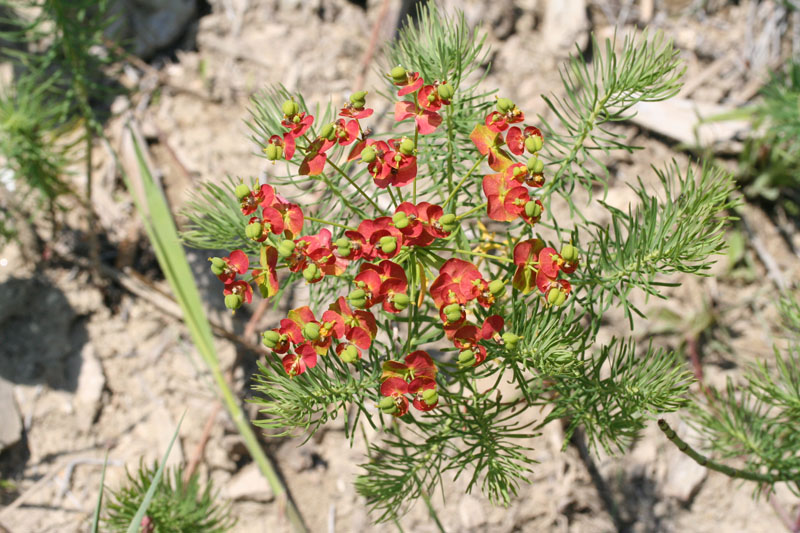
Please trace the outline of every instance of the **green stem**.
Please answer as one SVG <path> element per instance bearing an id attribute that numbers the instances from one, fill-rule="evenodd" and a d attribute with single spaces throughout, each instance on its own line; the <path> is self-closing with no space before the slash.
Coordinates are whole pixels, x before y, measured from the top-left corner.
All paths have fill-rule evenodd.
<path id="1" fill-rule="evenodd" d="M 695 450 L 687 443 L 680 438 L 664 419 L 658 419 L 658 426 L 668 439 L 673 442 L 680 451 L 688 456 L 700 465 L 733 478 L 743 479 L 770 484 L 786 481 L 798 481 L 798 473 L 785 473 L 774 475 L 755 472 L 738 469 L 713 461 Z"/>
<path id="2" fill-rule="evenodd" d="M 323 179 L 325 183 L 333 192 L 337 196 L 341 199 L 345 206 L 354 211 L 359 213 L 362 216 L 366 216 L 364 210 L 356 206 L 345 197 L 339 188 L 334 186 L 334 185 L 324 172 L 318 175 Z"/>
<path id="3" fill-rule="evenodd" d="M 453 161 L 454 155 L 454 133 L 452 123 L 452 101 L 450 105 L 447 106 L 447 111 L 446 115 L 447 121 L 448 148 L 447 165 L 447 174 L 448 192 L 452 194 L 453 188 L 453 183 L 452 179 L 454 172 L 454 165 Z"/>
<path id="4" fill-rule="evenodd" d="M 460 220 L 466 218 L 473 213 L 481 210 L 487 206 L 489 202 L 483 202 L 485 203 L 479 205 L 468 211 L 456 217 L 456 220 Z"/>
<path id="5" fill-rule="evenodd" d="M 387 186 L 387 188 L 389 195 L 391 200 L 395 208 L 395 210 L 398 206 L 398 203 L 393 193 L 392 192 L 391 185 Z"/>
<path id="6" fill-rule="evenodd" d="M 431 517 L 437 525 L 438 529 L 441 533 L 447 533 L 443 526 L 433 506 L 429 496 L 425 490 L 421 490 L 421 495 L 428 509 L 429 513 Z"/>
<path id="7" fill-rule="evenodd" d="M 444 210 L 447 206 L 454 197 L 457 191 L 461 188 L 464 183 L 472 174 L 476 170 L 480 164 L 486 157 L 485 155 L 479 158 L 468 172 L 459 182 L 456 186 L 450 193 L 450 194 L 442 206 Z"/>
<path id="8" fill-rule="evenodd" d="M 361 195 L 363 197 L 379 212 L 383 213 L 383 211 L 378 205 L 371 197 L 367 195 L 365 191 L 338 166 L 329 159 L 328 164 L 333 168 L 347 180 Z"/>
<path id="9" fill-rule="evenodd" d="M 343 229 L 353 231 L 357 231 L 357 228 L 326 220 L 306 215 L 305 214 L 304 218 L 310 221 L 333 226 L 339 227 Z"/>

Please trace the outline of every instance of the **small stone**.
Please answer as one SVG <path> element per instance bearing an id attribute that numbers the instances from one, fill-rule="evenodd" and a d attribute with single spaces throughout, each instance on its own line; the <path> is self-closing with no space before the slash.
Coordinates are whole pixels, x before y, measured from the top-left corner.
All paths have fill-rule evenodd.
<path id="1" fill-rule="evenodd" d="M 232 500 L 247 500 L 261 502 L 271 502 L 274 498 L 274 494 L 266 479 L 263 476 L 255 463 L 250 463 L 244 467 L 231 478 L 222 490 L 223 496 Z"/>
<path id="2" fill-rule="evenodd" d="M 0 423 L 0 452 L 1 452 L 17 443 L 21 439 L 23 426 L 20 414 L 13 393 L 13 385 L 0 376 L 0 412 L 2 412 L 2 423 Z"/>
<path id="3" fill-rule="evenodd" d="M 106 384 L 106 380 L 100 360 L 95 356 L 93 347 L 87 344 L 82 351 L 80 361 L 80 372 L 78 376 L 77 385 L 74 401 L 74 406 L 78 416 L 81 429 L 88 429 L 93 423 L 96 418 L 102 404 L 102 397 Z"/>

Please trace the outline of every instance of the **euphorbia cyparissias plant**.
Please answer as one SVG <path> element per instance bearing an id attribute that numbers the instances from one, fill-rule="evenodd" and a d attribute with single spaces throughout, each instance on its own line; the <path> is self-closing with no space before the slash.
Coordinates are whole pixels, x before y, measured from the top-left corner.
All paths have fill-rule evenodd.
<path id="1" fill-rule="evenodd" d="M 263 143 L 265 156 L 272 161 L 297 159 L 300 175 L 318 175 L 335 162 L 328 159 L 331 148 L 349 146 L 345 161 L 365 165 L 376 187 L 402 189 L 414 185 L 413 201 L 396 201 L 393 214 L 374 213 L 376 217 L 330 223 L 337 235 L 325 227 L 315 234 L 303 234 L 304 208 L 285 199 L 269 184 L 251 186 L 241 182 L 236 190 L 248 239 L 261 244 L 260 261 L 251 269 L 246 253 L 237 249 L 226 258 L 212 258 L 212 270 L 224 284 L 225 305 L 234 311 L 252 298 L 252 283 L 267 298 L 279 293 L 277 268 L 300 274 L 307 284 L 318 283 L 328 276 L 341 277 L 342 293 L 333 301 L 295 308 L 274 328 L 263 333 L 262 341 L 282 363 L 286 373 L 295 378 L 315 367 L 321 357 L 339 357 L 343 363 L 356 365 L 367 356 L 378 331 L 376 313 L 400 314 L 409 309 L 409 321 L 420 321 L 424 298 L 432 301 L 442 340 L 453 346 L 457 366 L 466 372 L 487 360 L 487 346 L 497 343 L 513 351 L 519 338 L 506 329 L 512 324 L 495 303 L 506 297 L 507 283 L 525 294 L 538 290 L 545 306 L 561 306 L 569 296 L 572 285 L 563 277 L 575 271 L 579 263 L 577 248 L 565 243 L 559 252 L 538 238 L 515 241 L 512 259 L 496 258 L 514 264 L 516 271 L 508 278 L 487 279 L 471 258 L 493 259 L 492 255 L 454 249 L 453 257 L 442 259 L 444 244 L 453 243 L 460 228 L 460 215 L 451 209 L 459 205 L 457 186 L 442 205 L 416 200 L 417 158 L 420 137 L 436 131 L 443 121 L 441 114 L 457 93 L 445 79 L 427 83 L 419 74 L 397 66 L 387 76 L 399 88 L 393 114 L 399 128 L 410 127 L 408 134 L 382 140 L 373 138 L 362 122 L 373 115 L 364 90 L 352 94 L 335 121 L 322 125 L 316 138 L 308 135 L 315 119 L 293 99 L 283 102 L 282 131 L 276 131 Z M 537 156 L 545 141 L 539 128 L 524 125 L 525 115 L 510 99 L 500 97 L 484 121 L 475 125 L 470 137 L 475 147 L 476 168 L 485 159 L 492 171 L 482 179 L 487 217 L 495 221 L 510 222 L 520 218 L 531 227 L 540 220 L 545 209 L 536 192 L 545 184 L 544 166 Z M 402 419 L 412 406 L 419 411 L 433 411 L 440 401 L 437 361 L 407 339 L 407 352 L 381 362 L 382 373 L 376 386 L 379 410 Z M 437 272 L 428 285 L 425 273 L 429 269 Z"/>

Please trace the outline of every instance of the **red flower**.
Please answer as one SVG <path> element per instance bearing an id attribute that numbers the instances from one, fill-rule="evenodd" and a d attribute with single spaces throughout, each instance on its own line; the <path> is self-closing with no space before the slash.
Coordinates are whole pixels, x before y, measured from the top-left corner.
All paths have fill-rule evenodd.
<path id="1" fill-rule="evenodd" d="M 519 156 L 523 154 L 525 149 L 525 142 L 529 136 L 537 136 L 543 138 L 542 132 L 538 128 L 530 126 L 525 127 L 524 131 L 515 126 L 510 128 L 506 136 L 506 142 L 511 152 L 516 155 Z"/>
<path id="2" fill-rule="evenodd" d="M 467 351 L 471 351 L 474 357 L 474 361 L 471 366 L 476 366 L 483 362 L 486 358 L 486 348 L 478 344 L 481 339 L 481 332 L 475 325 L 469 324 L 461 327 L 456 331 L 453 337 L 454 345 L 461 350 L 461 354 Z"/>
<path id="3" fill-rule="evenodd" d="M 362 265 L 362 271 L 355 276 L 354 280 L 356 288 L 363 290 L 366 294 L 366 302 L 364 307 L 368 308 L 381 301 L 381 293 L 380 295 L 381 283 L 380 274 L 374 270 L 366 269 L 363 268 L 369 263 L 366 263 Z"/>
<path id="4" fill-rule="evenodd" d="M 382 383 L 380 389 L 381 395 L 385 397 L 393 398 L 394 409 L 389 409 L 395 417 L 402 417 L 408 412 L 409 402 L 405 396 L 408 392 L 408 385 L 404 379 L 395 377 L 391 377 Z"/>
<path id="5" fill-rule="evenodd" d="M 344 146 L 352 143 L 357 139 L 359 132 L 359 126 L 356 120 L 345 121 L 344 119 L 338 119 L 335 123 L 334 135 L 337 143 Z"/>
<path id="6" fill-rule="evenodd" d="M 326 152 L 335 142 L 317 137 L 306 149 L 306 155 L 301 164 L 298 171 L 299 175 L 305 175 L 312 176 L 321 174 L 324 168 L 327 158 Z"/>
<path id="7" fill-rule="evenodd" d="M 219 280 L 226 284 L 231 281 L 234 280 L 237 274 L 242 275 L 248 271 L 249 267 L 249 260 L 246 254 L 241 250 L 235 250 L 227 257 L 221 258 L 224 264 L 221 267 L 221 272 L 217 276 Z M 217 260 L 216 258 L 212 260 L 212 269 L 214 264 Z"/>
<path id="8" fill-rule="evenodd" d="M 312 368 L 316 366 L 317 362 L 317 353 L 311 345 L 305 343 L 297 347 L 294 354 L 288 354 L 282 358 L 282 363 L 288 375 L 292 377 L 299 375 L 305 372 L 307 368 Z"/>
<path id="9" fill-rule="evenodd" d="M 284 119 L 281 123 L 283 126 L 290 130 L 289 133 L 295 138 L 299 137 L 306 133 L 314 121 L 314 117 L 303 112 L 301 112 Z"/>
<path id="10" fill-rule="evenodd" d="M 398 91 L 397 95 L 401 97 L 414 92 L 421 88 L 424 82 L 418 72 L 406 72 L 406 77 L 402 80 L 393 82 L 398 86 L 404 87 Z"/>
<path id="11" fill-rule="evenodd" d="M 508 179 L 500 173 L 485 176 L 483 182 L 483 189 L 487 199 L 487 213 L 489 217 L 494 220 L 509 222 L 518 218 L 523 210 L 525 205 L 530 199 L 526 189 L 516 184 L 516 182 Z"/>
<path id="12" fill-rule="evenodd" d="M 304 216 L 301 208 L 297 205 L 289 202 L 280 195 L 275 195 L 275 199 L 271 206 L 274 209 L 278 212 L 283 220 L 283 229 L 285 236 L 290 240 L 301 233 L 304 221 Z"/>
<path id="13" fill-rule="evenodd" d="M 418 95 L 419 105 L 429 111 L 436 112 L 444 105 L 444 101 L 441 99 L 435 86 L 431 85 L 425 85 L 420 91 Z"/>
<path id="14" fill-rule="evenodd" d="M 344 334 L 346 338 L 361 349 L 368 349 L 377 333 L 377 325 L 374 317 L 369 311 L 359 310 L 352 311 L 344 297 L 339 297 L 337 301 L 330 306 L 330 310 L 336 312 L 343 318 L 344 328 Z"/>
<path id="15" fill-rule="evenodd" d="M 373 109 L 367 108 L 356 108 L 352 102 L 348 102 L 340 111 L 339 116 L 355 119 L 362 119 L 367 118 L 373 114 Z"/>
<path id="16" fill-rule="evenodd" d="M 385 188 L 387 183 L 399 187 L 407 185 L 413 182 L 416 176 L 417 172 L 416 156 L 404 154 L 400 151 L 399 147 L 401 140 L 392 138 L 389 142 L 390 150 L 384 153 L 383 158 L 384 166 L 388 168 L 388 173 L 384 173 L 383 179 L 379 180 L 375 178 L 376 185 L 381 188 Z"/>
<path id="17" fill-rule="evenodd" d="M 479 124 L 475 126 L 470 136 L 470 138 L 482 155 L 488 155 L 488 162 L 490 167 L 497 172 L 501 172 L 513 163 L 508 153 L 502 150 L 503 140 L 502 135 L 489 129 L 488 127 Z"/>
<path id="18" fill-rule="evenodd" d="M 485 122 L 486 125 L 491 131 L 499 133 L 505 131 L 508 127 L 509 124 L 521 122 L 524 120 L 524 114 L 515 105 L 512 109 L 504 113 L 497 111 L 493 111 L 486 117 Z"/>
<path id="19" fill-rule="evenodd" d="M 249 283 L 242 280 L 230 281 L 225 284 L 223 293 L 224 295 L 237 294 L 241 297 L 244 302 L 248 304 L 252 302 L 253 290 Z"/>
<path id="20" fill-rule="evenodd" d="M 413 102 L 405 101 L 398 101 L 395 105 L 395 120 L 399 122 L 414 117 L 417 129 L 421 135 L 429 134 L 436 130 L 438 126 L 442 123 L 442 118 L 438 113 L 418 106 Z"/>
<path id="21" fill-rule="evenodd" d="M 272 135 L 269 139 L 264 149 L 264 151 L 269 159 L 273 161 L 282 157 L 288 161 L 294 156 L 296 146 L 295 138 L 290 132 L 285 132 L 282 137 L 277 135 Z M 273 146 L 276 148 L 271 148 Z"/>
<path id="22" fill-rule="evenodd" d="M 500 333 L 504 326 L 504 319 L 498 315 L 492 315 L 486 318 L 481 328 L 481 337 L 485 340 L 492 339 L 496 341 L 500 340 Z"/>
<path id="23" fill-rule="evenodd" d="M 538 273 L 538 266 L 539 252 L 545 247 L 543 242 L 539 239 L 530 239 L 517 244 L 514 249 L 514 263 L 518 266 L 512 281 L 514 287 L 526 294 L 532 291 L 534 286 L 536 286 L 536 277 Z"/>
<path id="24" fill-rule="evenodd" d="M 408 384 L 408 392 L 413 395 L 413 404 L 416 409 L 424 412 L 434 409 L 438 404 L 438 395 L 436 391 L 437 386 L 435 380 L 425 377 L 420 377 L 415 379 Z M 424 391 L 433 391 L 428 393 Z"/>
<path id="25" fill-rule="evenodd" d="M 241 208 L 243 215 L 250 215 L 257 209 L 260 204 L 263 207 L 271 206 L 275 199 L 274 189 L 270 185 L 264 184 L 258 188 L 249 192 L 251 193 L 241 199 Z"/>

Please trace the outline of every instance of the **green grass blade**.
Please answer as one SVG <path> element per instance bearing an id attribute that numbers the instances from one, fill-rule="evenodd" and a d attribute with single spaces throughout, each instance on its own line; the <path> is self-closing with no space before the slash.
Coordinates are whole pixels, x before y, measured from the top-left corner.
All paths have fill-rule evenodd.
<path id="1" fill-rule="evenodd" d="M 161 480 L 162 474 L 173 445 L 178 435 L 185 413 L 183 414 L 178 424 L 167 449 L 141 504 L 138 509 L 128 528 L 127 533 L 139 533 L 141 522 L 144 517 Z"/>
<path id="2" fill-rule="evenodd" d="M 283 482 L 278 476 L 260 444 L 236 397 L 230 388 L 221 370 L 210 325 L 204 311 L 203 304 L 181 242 L 170 210 L 162 192 L 154 180 L 146 162 L 139 140 L 131 130 L 131 138 L 138 162 L 140 179 L 134 181 L 123 172 L 124 179 L 139 212 L 161 268 L 180 305 L 184 319 L 199 353 L 207 365 L 214 379 L 219 393 L 249 452 L 278 499 L 286 497 L 286 512 L 295 532 L 307 532 L 301 515 L 288 494 Z"/>
<path id="3" fill-rule="evenodd" d="M 106 453 L 101 474 L 100 488 L 92 522 L 91 533 L 98 533 L 99 518 L 100 516 L 102 506 L 104 490 L 104 482 L 107 464 L 108 464 L 108 450 Z"/>

